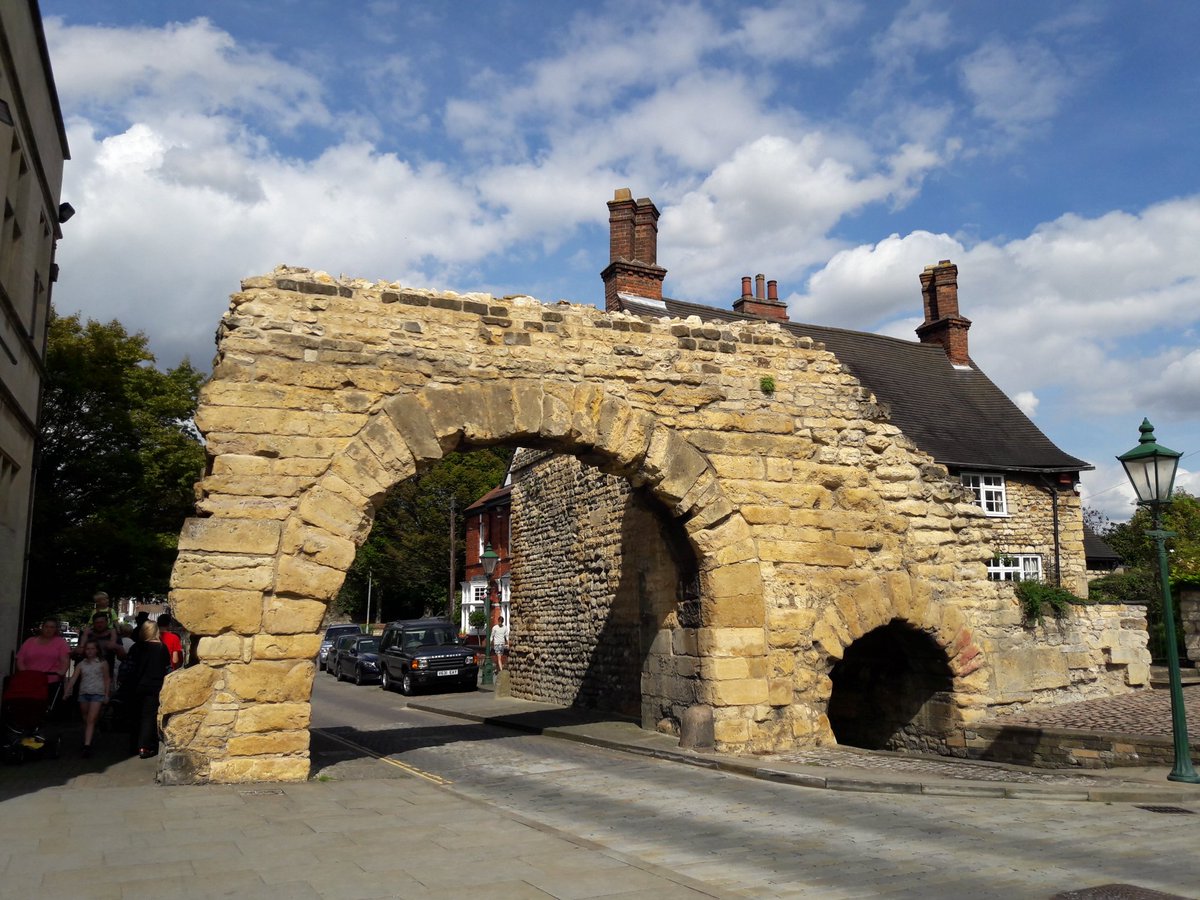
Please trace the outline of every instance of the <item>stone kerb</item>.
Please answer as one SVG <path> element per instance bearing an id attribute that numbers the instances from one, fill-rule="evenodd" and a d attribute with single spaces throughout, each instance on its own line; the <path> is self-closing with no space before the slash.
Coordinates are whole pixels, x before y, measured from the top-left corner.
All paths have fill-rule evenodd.
<path id="1" fill-rule="evenodd" d="M 748 527 L 725 497 L 703 454 L 645 410 L 637 409 L 597 384 L 514 377 L 431 385 L 380 399 L 372 413 L 356 398 L 354 413 L 255 406 L 243 382 L 210 384 L 197 422 L 220 452 L 201 486 L 200 509 L 210 517 L 187 521 L 172 579 L 172 602 L 180 620 L 196 637 L 197 665 L 169 679 L 162 706 L 166 741 L 162 776 L 166 782 L 296 780 L 307 778 L 309 705 L 319 625 L 371 523 L 374 509 L 389 488 L 452 449 L 518 441 L 586 455 L 607 470 L 645 486 L 685 523 L 706 580 L 706 627 L 716 638 L 726 629 L 763 628 L 762 584 Z M 719 674 L 708 674 L 713 700 L 727 705 L 755 702 L 766 689 L 747 691 L 744 683 L 722 688 Z M 268 449 L 277 431 L 294 455 L 286 456 Z M 273 402 L 304 404 L 313 397 L 289 398 L 273 395 Z M 239 345 L 226 334 L 222 344 L 227 358 Z"/>

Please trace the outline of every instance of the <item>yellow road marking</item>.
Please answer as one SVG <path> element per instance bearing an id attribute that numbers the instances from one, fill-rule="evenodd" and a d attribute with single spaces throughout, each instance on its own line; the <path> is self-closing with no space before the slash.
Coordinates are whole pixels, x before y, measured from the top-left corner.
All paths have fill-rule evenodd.
<path id="1" fill-rule="evenodd" d="M 413 775 L 439 785 L 447 785 L 453 783 L 434 774 L 429 773 L 410 765 L 380 754 L 363 745 L 331 733 L 323 729 L 318 728 L 313 730 L 334 741 L 362 752 L 380 761 L 401 769 Z"/>

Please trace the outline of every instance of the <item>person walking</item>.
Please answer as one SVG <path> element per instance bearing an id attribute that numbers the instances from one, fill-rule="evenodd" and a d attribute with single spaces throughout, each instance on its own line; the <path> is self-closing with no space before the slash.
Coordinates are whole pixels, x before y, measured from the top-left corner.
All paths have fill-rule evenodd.
<path id="1" fill-rule="evenodd" d="M 136 753 L 142 759 L 153 757 L 158 753 L 159 741 L 157 721 L 160 691 L 171 664 L 170 652 L 161 640 L 158 626 L 155 622 L 147 621 L 142 626 L 139 640 L 130 652 L 131 665 L 128 674 L 128 695 L 133 708 L 131 713 L 130 754 Z"/>
<path id="2" fill-rule="evenodd" d="M 503 671 L 506 657 L 509 630 L 502 615 L 498 619 L 497 624 L 493 626 L 490 637 L 492 648 L 498 671 Z"/>
<path id="3" fill-rule="evenodd" d="M 77 665 L 66 689 L 69 694 L 77 681 L 80 687 L 79 694 L 80 709 L 84 722 L 84 733 L 82 755 L 86 758 L 92 756 L 92 744 L 97 725 L 103 708 L 110 700 L 112 683 L 108 664 L 100 657 L 98 644 L 94 641 L 89 641 L 83 648 L 84 656 Z"/>
<path id="4" fill-rule="evenodd" d="M 62 684 L 66 677 L 70 664 L 71 648 L 59 630 L 59 623 L 56 618 L 50 617 L 42 621 L 38 634 L 24 641 L 18 651 L 16 658 L 16 671 L 38 671 L 46 674 L 52 691 L 56 691 Z"/>
<path id="5" fill-rule="evenodd" d="M 81 659 L 86 642 L 96 641 L 101 658 L 108 664 L 110 671 L 110 677 L 115 677 L 115 667 L 117 659 L 123 659 L 126 653 L 125 649 L 119 640 L 116 631 L 109 627 L 109 616 L 107 612 L 100 611 L 93 614 L 91 626 L 84 629 L 80 636 L 79 646 L 74 654 Z"/>

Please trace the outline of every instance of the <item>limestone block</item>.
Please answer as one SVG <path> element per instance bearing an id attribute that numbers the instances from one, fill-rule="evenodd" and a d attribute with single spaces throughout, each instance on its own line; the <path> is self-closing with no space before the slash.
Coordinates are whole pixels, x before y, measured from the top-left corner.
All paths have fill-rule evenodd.
<path id="1" fill-rule="evenodd" d="M 229 630 L 246 635 L 257 633 L 260 627 L 262 616 L 262 591 L 214 590 L 196 590 L 176 589 L 171 591 L 169 597 L 174 617 L 195 635 L 216 635 Z"/>
<path id="2" fill-rule="evenodd" d="M 245 706 L 237 712 L 234 729 L 238 734 L 307 729 L 310 721 L 310 705 L 306 702 L 284 702 L 280 703 L 257 703 Z"/>
<path id="3" fill-rule="evenodd" d="M 436 460 L 441 458 L 443 451 L 442 447 L 430 421 L 425 407 L 414 394 L 395 396 L 384 407 L 396 430 L 407 446 L 413 458 L 419 461 Z"/>
<path id="4" fill-rule="evenodd" d="M 702 557 L 714 557 L 719 551 L 736 547 L 739 551 L 731 560 L 720 562 L 721 565 L 755 558 L 755 544 L 753 534 L 743 518 L 734 515 L 709 528 L 696 527 L 690 521 L 687 525 L 688 533 L 698 554 Z M 706 560 L 701 560 L 701 568 L 710 568 Z"/>
<path id="5" fill-rule="evenodd" d="M 598 426 L 602 405 L 606 396 L 604 390 L 592 383 L 577 384 L 568 400 L 570 407 L 570 423 L 569 435 L 575 443 L 584 446 L 595 446 L 598 440 Z"/>
<path id="6" fill-rule="evenodd" d="M 298 519 L 293 519 L 284 527 L 280 550 L 285 555 L 303 554 L 309 561 L 333 568 L 348 569 L 353 562 L 357 549 L 352 540 L 309 525 Z"/>
<path id="7" fill-rule="evenodd" d="M 749 504 L 741 507 L 740 512 L 749 525 L 786 525 L 790 522 L 791 511 L 786 505 L 768 506 Z"/>
<path id="8" fill-rule="evenodd" d="M 180 713 L 164 717 L 163 736 L 168 746 L 175 747 L 186 747 L 191 745 L 205 720 L 205 711 L 192 712 Z"/>
<path id="9" fill-rule="evenodd" d="M 654 416 L 640 410 L 636 410 L 623 400 L 606 394 L 601 404 L 595 430 L 595 445 L 618 462 L 620 471 L 631 471 L 640 466 L 645 457 L 655 424 Z"/>
<path id="10" fill-rule="evenodd" d="M 765 631 L 760 627 L 707 627 L 696 630 L 697 641 L 700 654 L 704 656 L 728 656 L 741 657 L 766 655 Z"/>
<path id="11" fill-rule="evenodd" d="M 219 554 L 199 554 L 188 552 L 180 552 L 176 559 L 171 578 L 171 587 L 193 591 L 204 590 L 223 590 L 240 592 L 265 590 L 271 583 L 273 558 L 268 557 L 238 556 Z"/>
<path id="12" fill-rule="evenodd" d="M 310 732 L 306 730 L 256 734 L 250 734 L 232 737 L 229 741 L 227 752 L 231 757 L 248 756 L 279 756 L 306 753 L 310 745 Z"/>
<path id="13" fill-rule="evenodd" d="M 203 705 L 210 699 L 213 685 L 217 677 L 218 671 L 202 664 L 173 672 L 165 679 L 160 695 L 160 715 L 165 715 L 195 708 Z"/>
<path id="14" fill-rule="evenodd" d="M 254 637 L 253 648 L 253 657 L 258 660 L 271 659 L 310 659 L 315 658 L 320 648 L 321 636 L 317 634 L 259 634 Z"/>
<path id="15" fill-rule="evenodd" d="M 357 438 L 370 449 L 388 471 L 392 480 L 397 482 L 413 475 L 416 470 L 412 453 L 404 439 L 397 430 L 391 418 L 383 411 L 372 416 Z"/>
<path id="16" fill-rule="evenodd" d="M 1144 662 L 1132 662 L 1126 666 L 1125 675 L 1125 683 L 1132 687 L 1140 687 L 1149 683 L 1150 679 L 1150 666 Z"/>
<path id="17" fill-rule="evenodd" d="M 768 680 L 768 703 L 773 707 L 785 707 L 791 705 L 793 698 L 792 680 L 785 678 L 774 678 Z"/>
<path id="18" fill-rule="evenodd" d="M 279 522 L 262 519 L 208 518 L 202 519 L 190 518 L 185 521 L 179 538 L 178 549 L 182 551 L 201 551 L 246 554 L 274 555 L 278 549 L 281 528 Z"/>
<path id="19" fill-rule="evenodd" d="M 197 428 L 203 433 L 217 432 L 266 435 L 270 436 L 341 437 L 353 435 L 363 426 L 363 414 L 305 410 L 306 411 L 238 406 L 211 406 L 202 404 L 197 411 L 195 421 Z"/>
<path id="20" fill-rule="evenodd" d="M 542 393 L 540 383 L 530 379 L 520 379 L 510 382 L 513 417 L 512 433 L 514 438 L 534 436 L 540 433 L 542 414 Z"/>
<path id="21" fill-rule="evenodd" d="M 700 660 L 699 667 L 702 677 L 717 680 L 745 679 L 751 677 L 750 666 L 750 659 L 738 657 L 705 657 Z M 753 658 L 762 660 L 760 656 Z"/>
<path id="22" fill-rule="evenodd" d="M 291 598 L 280 598 L 272 597 L 267 599 L 263 615 L 263 630 L 270 634 L 281 635 L 314 633 L 319 629 L 328 605 L 320 601 Z"/>
<path id="23" fill-rule="evenodd" d="M 248 664 L 236 664 L 225 667 L 226 688 L 240 700 L 273 703 L 287 701 L 302 701 L 310 699 L 315 665 L 310 659 L 299 661 L 255 661 Z"/>
<path id="24" fill-rule="evenodd" d="M 297 509 L 299 516 L 307 523 L 323 529 L 328 532 L 355 540 L 366 537 L 370 526 L 369 504 L 364 496 L 361 503 L 355 503 L 340 492 L 336 492 L 324 484 L 320 484 L 305 493 Z"/>
<path id="25" fill-rule="evenodd" d="M 697 630 L 693 628 L 676 628 L 671 631 L 672 645 L 672 653 L 676 655 L 691 656 L 698 656 Z"/>
<path id="26" fill-rule="evenodd" d="M 748 678 L 746 679 L 727 680 L 708 682 L 705 687 L 709 700 L 713 706 L 744 706 L 768 702 L 769 696 L 767 678 Z"/>
<path id="27" fill-rule="evenodd" d="M 279 562 L 275 583 L 275 591 L 276 595 L 289 594 L 305 598 L 328 601 L 335 597 L 345 578 L 345 571 L 314 564 L 295 557 L 282 557 Z"/>
<path id="28" fill-rule="evenodd" d="M 234 660 L 249 661 L 251 652 L 252 641 L 233 632 L 228 632 L 215 636 L 201 636 L 195 645 L 195 653 L 200 660 L 216 662 Z"/>
<path id="29" fill-rule="evenodd" d="M 1055 649 L 1040 647 L 1036 648 L 1014 649 L 1007 652 L 994 654 L 992 660 L 995 670 L 995 680 L 998 692 L 1002 695 L 1020 695 L 1033 691 L 1065 687 L 1070 684 L 1070 676 L 1065 655 Z"/>
<path id="30" fill-rule="evenodd" d="M 216 783 L 295 782 L 307 781 L 309 774 L 309 758 L 305 755 L 282 757 L 240 757 L 212 760 L 209 771 L 210 779 Z"/>
<path id="31" fill-rule="evenodd" d="M 363 496 L 375 504 L 381 502 L 394 480 L 391 472 L 363 441 L 353 441 L 346 447 L 345 451 L 334 458 L 329 471 L 357 490 Z"/>
<path id="32" fill-rule="evenodd" d="M 747 719 L 722 716 L 714 720 L 714 727 L 713 734 L 715 742 L 718 747 L 724 746 L 731 747 L 742 745 L 749 740 L 749 732 L 750 724 Z"/>

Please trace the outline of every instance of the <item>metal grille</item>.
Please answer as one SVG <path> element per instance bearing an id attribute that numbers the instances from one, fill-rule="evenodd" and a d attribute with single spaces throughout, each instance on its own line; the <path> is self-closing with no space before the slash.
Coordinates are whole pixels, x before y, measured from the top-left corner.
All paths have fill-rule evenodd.
<path id="1" fill-rule="evenodd" d="M 1143 806 L 1138 806 L 1137 808 L 1155 813 L 1172 814 L 1194 814 L 1193 810 L 1183 808 L 1174 806 L 1164 806 L 1147 805 Z"/>

